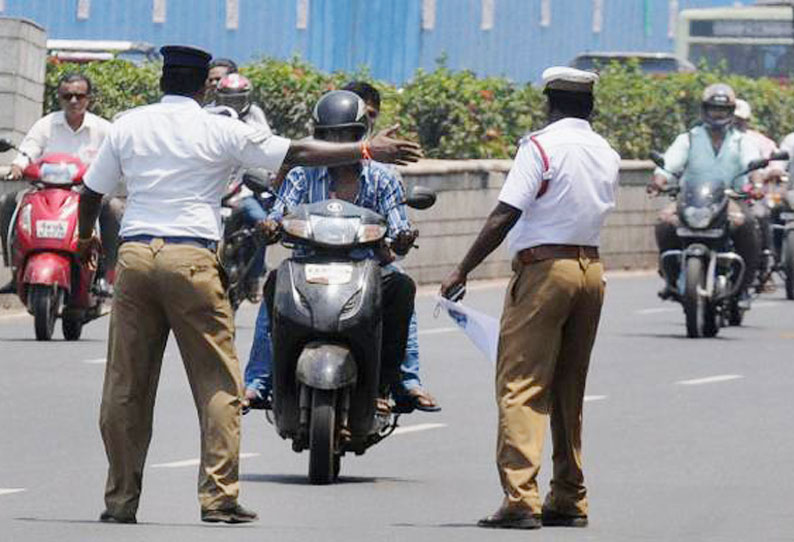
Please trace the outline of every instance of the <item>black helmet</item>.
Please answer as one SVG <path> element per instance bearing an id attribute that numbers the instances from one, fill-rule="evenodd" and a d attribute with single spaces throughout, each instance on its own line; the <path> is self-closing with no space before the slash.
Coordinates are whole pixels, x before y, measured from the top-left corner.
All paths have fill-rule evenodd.
<path id="1" fill-rule="evenodd" d="M 353 128 L 360 130 L 360 139 L 367 134 L 369 128 L 365 102 L 359 96 L 352 92 L 343 90 L 334 90 L 323 95 L 318 101 L 313 111 L 313 118 L 315 137 L 322 139 L 322 132 L 331 129 Z"/>
<path id="2" fill-rule="evenodd" d="M 717 83 L 707 86 L 703 93 L 701 107 L 703 121 L 712 128 L 717 129 L 722 129 L 728 126 L 733 120 L 733 115 L 736 104 L 736 98 L 735 93 L 729 85 L 722 83 Z"/>

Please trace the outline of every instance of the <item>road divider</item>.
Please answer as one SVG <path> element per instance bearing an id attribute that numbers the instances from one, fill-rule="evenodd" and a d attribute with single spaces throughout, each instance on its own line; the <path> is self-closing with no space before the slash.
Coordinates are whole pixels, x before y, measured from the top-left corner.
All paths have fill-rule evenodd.
<path id="1" fill-rule="evenodd" d="M 678 381 L 676 384 L 690 386 L 696 385 L 700 385 L 724 382 L 743 378 L 743 375 L 731 374 L 726 374 L 724 375 L 717 375 L 713 376 L 694 379 Z"/>

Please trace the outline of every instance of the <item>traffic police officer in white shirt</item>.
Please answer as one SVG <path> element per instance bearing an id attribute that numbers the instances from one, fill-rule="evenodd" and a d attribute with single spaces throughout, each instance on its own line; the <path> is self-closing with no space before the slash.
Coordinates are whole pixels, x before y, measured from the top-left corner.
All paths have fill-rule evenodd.
<path id="1" fill-rule="evenodd" d="M 534 529 L 543 526 L 586 526 L 587 504 L 581 461 L 581 424 L 586 375 L 601 311 L 604 290 L 603 269 L 598 250 L 602 223 L 615 204 L 620 158 L 604 138 L 595 133 L 588 122 L 593 106 L 593 88 L 597 74 L 565 67 L 551 67 L 543 73 L 550 123 L 542 130 L 524 138 L 503 187 L 497 205 L 464 259 L 442 284 L 441 292 L 448 297 L 465 285 L 467 275 L 508 236 L 514 274 L 508 286 L 502 314 L 496 373 L 496 393 L 499 413 L 497 463 L 505 500 L 496 513 L 479 521 L 481 527 Z M 542 505 L 536 479 L 540 466 L 544 436 L 550 418 L 554 450 L 551 489 Z"/>
<path id="2" fill-rule="evenodd" d="M 163 353 L 170 330 L 175 334 L 199 415 L 202 442 L 198 489 L 202 521 L 236 523 L 255 521 L 256 514 L 237 503 L 242 382 L 234 342 L 233 315 L 223 283 L 223 273 L 216 252 L 221 229 L 220 202 L 228 177 L 235 167 L 262 167 L 277 171 L 283 163 L 312 166 L 351 163 L 366 157 L 393 163 L 408 163 L 420 158 L 418 145 L 393 139 L 385 132 L 361 143 L 342 144 L 314 141 L 293 142 L 226 117 L 210 114 L 199 107 L 211 55 L 192 47 L 168 46 L 161 48 L 164 60 L 161 88 L 165 95 L 160 103 L 135 109 L 117 119 L 86 177 L 80 204 L 78 251 L 86 259 L 94 242 L 93 227 L 102 195 L 113 190 L 123 177 L 128 193 L 128 205 L 123 221 L 100 418 L 100 425 L 109 465 L 105 496 L 106 509 L 99 518 L 104 522 L 135 523 L 139 500 L 144 462 L 151 435 L 153 407 Z"/>

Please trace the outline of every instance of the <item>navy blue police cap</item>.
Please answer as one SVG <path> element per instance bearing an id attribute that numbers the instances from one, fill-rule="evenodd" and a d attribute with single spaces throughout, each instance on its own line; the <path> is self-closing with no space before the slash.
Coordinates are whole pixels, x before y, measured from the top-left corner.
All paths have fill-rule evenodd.
<path id="1" fill-rule="evenodd" d="M 164 66 L 177 66 L 190 67 L 202 69 L 208 69 L 209 63 L 212 57 L 209 53 L 200 49 L 188 46 L 176 45 L 167 45 L 160 48 L 160 52 L 163 56 L 164 62 Z"/>

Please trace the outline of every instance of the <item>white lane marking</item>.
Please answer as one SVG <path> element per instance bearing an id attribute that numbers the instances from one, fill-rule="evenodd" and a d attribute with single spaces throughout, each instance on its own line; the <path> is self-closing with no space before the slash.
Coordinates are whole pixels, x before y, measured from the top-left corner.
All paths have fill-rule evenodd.
<path id="1" fill-rule="evenodd" d="M 439 328 L 423 330 L 418 330 L 418 335 L 429 335 L 447 333 L 455 331 L 459 329 L 455 327 L 447 327 L 443 328 Z"/>
<path id="2" fill-rule="evenodd" d="M 767 308 L 779 306 L 783 304 L 784 303 L 773 301 L 759 301 L 761 302 L 756 302 L 751 304 L 751 308 Z"/>
<path id="3" fill-rule="evenodd" d="M 636 314 L 645 315 L 672 312 L 676 311 L 681 309 L 670 307 L 663 307 L 659 308 L 653 308 L 643 309 L 635 311 Z"/>
<path id="4" fill-rule="evenodd" d="M 709 377 L 700 378 L 696 379 L 684 380 L 676 382 L 677 384 L 684 385 L 698 385 L 722 382 L 734 380 L 743 378 L 743 375 L 731 374 L 726 374 L 724 375 L 717 375 Z"/>
<path id="5" fill-rule="evenodd" d="M 165 463 L 161 463 L 152 465 L 152 468 L 178 468 L 183 467 L 198 466 L 200 463 L 200 459 L 196 458 L 192 459 Z M 259 453 L 240 453 L 240 459 L 244 459 L 249 458 L 256 457 L 260 455 Z"/>
<path id="6" fill-rule="evenodd" d="M 83 360 L 83 363 L 88 364 L 102 365 L 106 364 L 106 358 L 97 358 L 95 359 Z"/>
<path id="7" fill-rule="evenodd" d="M 586 402 L 605 400 L 608 397 L 605 395 L 585 395 L 584 400 Z"/>
<path id="8" fill-rule="evenodd" d="M 420 424 L 399 427 L 395 429 L 393 433 L 394 435 L 403 434 L 422 431 L 435 429 L 439 428 L 446 427 L 446 424 L 436 423 L 428 423 L 424 424 Z"/>
<path id="9" fill-rule="evenodd" d="M 0 496 L 5 495 L 18 493 L 26 491 L 26 489 L 24 488 L 0 488 Z"/>

